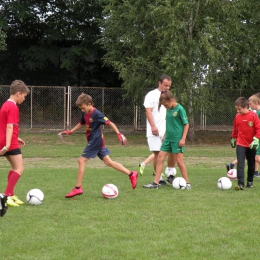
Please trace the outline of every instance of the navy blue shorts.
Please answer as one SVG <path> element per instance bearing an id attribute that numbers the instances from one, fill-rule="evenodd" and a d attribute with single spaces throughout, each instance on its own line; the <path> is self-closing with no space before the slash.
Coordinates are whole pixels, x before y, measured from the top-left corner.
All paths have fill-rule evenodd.
<path id="1" fill-rule="evenodd" d="M 87 145 L 84 150 L 81 156 L 85 158 L 92 158 L 94 159 L 97 155 L 102 161 L 105 156 L 110 154 L 111 153 L 110 150 L 105 147 L 100 149 L 94 149 Z"/>

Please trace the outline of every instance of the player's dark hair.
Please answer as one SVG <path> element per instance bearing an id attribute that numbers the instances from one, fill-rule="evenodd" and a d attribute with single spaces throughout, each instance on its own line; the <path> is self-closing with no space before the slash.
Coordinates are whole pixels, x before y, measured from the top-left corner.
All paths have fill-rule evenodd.
<path id="1" fill-rule="evenodd" d="M 243 108 L 249 107 L 249 103 L 247 99 L 245 97 L 242 97 L 238 98 L 235 102 L 235 106 L 239 106 Z"/>
<path id="2" fill-rule="evenodd" d="M 162 91 L 160 96 L 159 101 L 158 109 L 160 109 L 161 106 L 163 101 L 170 101 L 172 99 L 177 101 L 177 100 L 173 94 L 171 93 L 173 92 L 167 91 Z"/>
<path id="3" fill-rule="evenodd" d="M 172 81 L 171 77 L 165 74 L 163 74 L 159 79 L 159 81 L 162 83 L 166 78 L 168 81 Z"/>
<path id="4" fill-rule="evenodd" d="M 13 95 L 19 92 L 23 94 L 29 94 L 30 92 L 29 88 L 27 87 L 23 81 L 19 80 L 15 80 L 11 83 L 10 88 L 10 95 Z"/>
<path id="5" fill-rule="evenodd" d="M 79 106 L 84 104 L 88 105 L 90 103 L 92 105 L 94 105 L 92 99 L 92 97 L 91 96 L 84 93 L 83 93 L 79 96 L 78 97 L 76 101 L 76 106 Z"/>

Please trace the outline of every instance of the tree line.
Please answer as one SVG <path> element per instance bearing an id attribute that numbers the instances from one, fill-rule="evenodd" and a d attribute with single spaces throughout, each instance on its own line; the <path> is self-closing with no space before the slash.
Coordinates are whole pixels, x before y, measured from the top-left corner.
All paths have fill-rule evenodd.
<path id="1" fill-rule="evenodd" d="M 12 79 L 21 78 L 29 85 L 59 85 L 121 87 L 125 88 L 129 96 L 135 97 L 138 102 L 142 102 L 143 95 L 150 89 L 157 86 L 158 77 L 165 72 L 173 78 L 173 90 L 182 102 L 187 104 L 188 114 L 193 116 L 193 111 L 201 105 L 201 98 L 206 107 L 208 97 L 216 88 L 231 89 L 254 89 L 258 91 L 260 83 L 259 49 L 260 43 L 259 31 L 260 19 L 259 12 L 260 0 L 105 0 L 90 0 L 86 1 L 74 0 L 51 0 L 47 1 L 27 0 L 1 0 L 0 5 L 0 81 L 4 84 L 9 84 Z"/>

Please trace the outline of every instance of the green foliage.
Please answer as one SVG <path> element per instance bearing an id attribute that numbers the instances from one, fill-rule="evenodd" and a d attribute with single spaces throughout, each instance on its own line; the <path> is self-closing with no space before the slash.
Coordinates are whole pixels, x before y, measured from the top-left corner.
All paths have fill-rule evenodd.
<path id="1" fill-rule="evenodd" d="M 23 79 L 30 85 L 78 85 L 99 86 L 119 84 L 115 73 L 112 72 L 110 68 L 103 68 L 101 60 L 103 53 L 100 46 L 94 44 L 100 33 L 100 28 L 96 22 L 101 16 L 102 9 L 99 2 L 95 1 L 53 1 L 20 0 L 14 1 L 8 0 L 1 3 L 0 21 L 0 25 L 6 33 L 7 37 L 7 49 L 0 58 L 0 68 L 2 77 L 7 84 L 13 80 L 13 75 Z"/>
<path id="2" fill-rule="evenodd" d="M 124 86 L 130 95 L 144 95 L 152 86 L 156 86 L 157 78 L 164 73 L 169 74 L 173 80 L 174 91 L 179 99 L 187 104 L 187 109 L 191 122 L 191 134 L 194 135 L 193 123 L 194 111 L 197 107 L 204 105 L 205 99 L 201 99 L 201 95 L 193 95 L 195 87 L 202 96 L 204 91 L 210 94 L 210 88 L 233 88 L 237 89 L 254 88 L 260 84 L 259 77 L 259 17 L 256 11 L 260 5 L 259 1 L 251 1 L 243 0 L 239 1 L 213 0 L 183 0 L 175 1 L 171 0 L 135 1 L 131 0 L 119 1 L 106 1 L 104 12 L 104 19 L 99 23 L 103 30 L 99 42 L 107 52 L 104 57 L 104 63 L 113 66 L 124 82 Z"/>
<path id="3" fill-rule="evenodd" d="M 1 29 L 0 27 L 0 51 L 2 51 L 6 49 L 6 44 L 5 39 L 6 41 L 6 35 Z"/>

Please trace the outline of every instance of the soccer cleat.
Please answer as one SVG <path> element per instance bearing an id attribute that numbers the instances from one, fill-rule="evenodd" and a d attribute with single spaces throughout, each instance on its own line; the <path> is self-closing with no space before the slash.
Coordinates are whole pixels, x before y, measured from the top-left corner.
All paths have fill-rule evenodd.
<path id="1" fill-rule="evenodd" d="M 168 181 L 171 185 L 175 177 L 173 175 L 169 175 L 167 178 L 167 183 Z"/>
<path id="2" fill-rule="evenodd" d="M 7 203 L 6 204 L 7 200 L 7 196 L 4 194 L 0 194 L 0 215 L 2 218 L 5 214 L 8 208 Z"/>
<path id="3" fill-rule="evenodd" d="M 253 186 L 253 182 L 247 182 L 246 188 L 252 188 Z"/>
<path id="4" fill-rule="evenodd" d="M 153 183 L 145 185 L 143 185 L 143 188 L 153 188 L 158 189 L 159 188 L 159 184 L 157 184 L 153 182 Z"/>
<path id="5" fill-rule="evenodd" d="M 257 172 L 255 172 L 254 177 L 260 177 L 260 174 Z"/>
<path id="6" fill-rule="evenodd" d="M 65 195 L 65 198 L 71 198 L 76 196 L 79 195 L 83 194 L 83 190 L 81 186 L 78 190 L 76 187 L 71 191 L 71 192 Z"/>
<path id="7" fill-rule="evenodd" d="M 135 189 L 137 184 L 138 172 L 136 171 L 132 171 L 131 174 L 131 176 L 129 176 L 130 182 L 131 180 L 132 188 L 133 189 Z"/>
<path id="8" fill-rule="evenodd" d="M 10 207 L 17 207 L 20 205 L 18 204 L 13 200 L 11 196 L 8 196 L 7 199 L 7 205 Z"/>
<path id="9" fill-rule="evenodd" d="M 19 205 L 21 205 L 25 203 L 23 202 L 19 199 L 17 199 L 19 198 L 15 195 L 11 197 L 14 202 Z"/>
<path id="10" fill-rule="evenodd" d="M 139 163 L 139 171 L 142 177 L 145 167 L 144 163 L 142 162 L 143 163 Z"/>
<path id="11" fill-rule="evenodd" d="M 166 186 L 167 186 L 167 184 L 165 180 L 161 179 L 159 182 L 159 185 Z"/>
<path id="12" fill-rule="evenodd" d="M 235 190 L 244 190 L 244 186 L 242 185 L 236 185 L 235 188 Z"/>
<path id="13" fill-rule="evenodd" d="M 188 184 L 187 182 L 186 187 L 185 189 L 190 190 L 191 188 L 191 186 L 189 182 Z"/>

